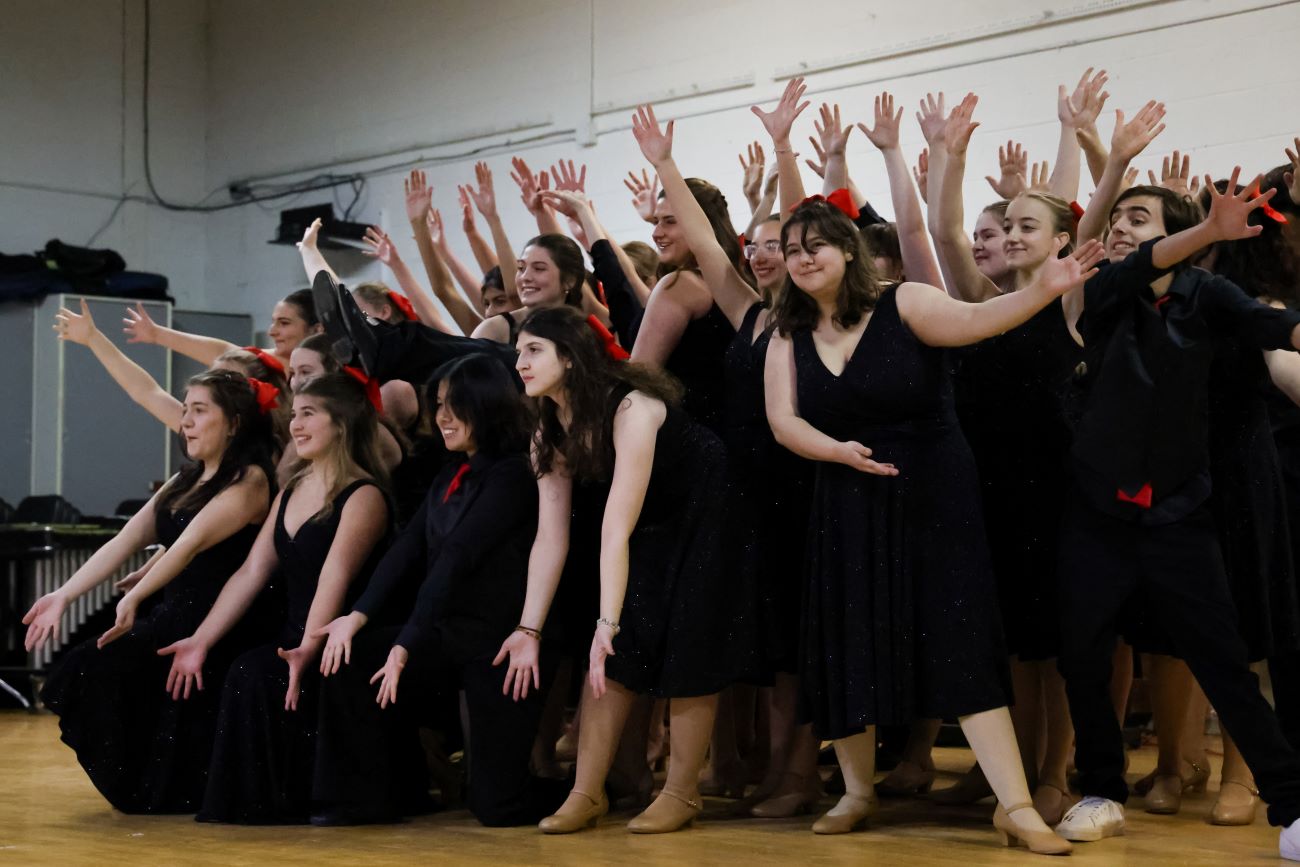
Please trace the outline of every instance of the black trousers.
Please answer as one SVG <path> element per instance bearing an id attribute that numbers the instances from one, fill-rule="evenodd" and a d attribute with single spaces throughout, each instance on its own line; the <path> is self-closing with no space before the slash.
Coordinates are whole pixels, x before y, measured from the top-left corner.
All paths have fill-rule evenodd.
<path id="1" fill-rule="evenodd" d="M 381 711 L 375 700 L 379 684 L 369 685 L 369 678 L 382 667 L 401 627 L 365 629 L 354 638 L 351 663 L 322 681 L 317 762 L 313 801 L 331 805 L 354 804 L 390 806 L 396 814 L 419 786 L 424 763 L 416 735 L 417 726 L 429 711 L 429 694 L 458 686 L 464 690 L 469 714 L 469 809 L 482 824 L 493 827 L 532 824 L 555 811 L 567 796 L 567 783 L 533 777 L 528 764 L 545 698 L 545 690 L 534 690 L 520 703 L 502 694 L 505 667 L 493 667 L 489 656 L 458 664 L 452 662 L 446 648 L 424 648 L 412 653 L 399 682 L 396 703 Z"/>
<path id="2" fill-rule="evenodd" d="M 492 341 L 447 334 L 417 322 L 408 321 L 393 325 L 382 323 L 374 327 L 378 340 L 378 352 L 375 360 L 376 376 L 381 382 L 398 379 L 420 386 L 426 384 L 434 372 L 442 365 L 464 355 L 475 353 L 487 353 L 498 357 L 510 370 L 514 370 L 515 348 Z"/>
<path id="3" fill-rule="evenodd" d="M 1067 509 L 1060 550 L 1062 649 L 1058 664 L 1064 678 L 1076 736 L 1076 762 L 1082 794 L 1126 802 L 1129 790 L 1123 775 L 1123 748 L 1120 726 L 1109 697 L 1112 653 L 1115 645 L 1117 617 L 1126 600 L 1139 591 L 1150 596 L 1152 613 L 1171 640 L 1176 654 L 1186 661 L 1254 775 L 1273 825 L 1287 825 L 1300 817 L 1300 756 L 1285 739 L 1275 714 L 1260 693 L 1258 679 L 1249 668 L 1246 647 L 1239 634 L 1213 520 L 1205 507 L 1170 525 L 1145 527 L 1119 520 L 1093 509 L 1075 492 Z"/>

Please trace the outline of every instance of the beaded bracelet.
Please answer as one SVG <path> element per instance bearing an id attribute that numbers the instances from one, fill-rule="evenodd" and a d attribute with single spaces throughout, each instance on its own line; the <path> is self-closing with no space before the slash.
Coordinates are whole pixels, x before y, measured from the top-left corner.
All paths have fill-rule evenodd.
<path id="1" fill-rule="evenodd" d="M 603 617 L 597 619 L 596 623 L 598 627 L 602 625 L 610 628 L 614 636 L 618 635 L 621 630 L 621 628 L 619 624 Z"/>

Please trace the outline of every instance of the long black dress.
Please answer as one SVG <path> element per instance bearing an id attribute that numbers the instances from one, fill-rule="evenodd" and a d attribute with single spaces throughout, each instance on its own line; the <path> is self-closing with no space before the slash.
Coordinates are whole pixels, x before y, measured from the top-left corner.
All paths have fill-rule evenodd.
<path id="1" fill-rule="evenodd" d="M 209 688 L 184 701 L 175 701 L 163 690 L 172 661 L 155 651 L 192 634 L 205 617 L 227 579 L 245 559 L 260 527 L 255 523 L 201 552 L 163 589 L 160 602 L 138 619 L 130 632 L 99 650 L 92 638 L 72 648 L 53 671 L 41 694 L 45 705 L 59 716 L 62 740 L 73 748 L 92 782 L 114 808 L 127 813 L 192 813 L 197 809 L 206 782 L 221 683 L 239 635 L 217 645 L 207 659 L 205 673 Z M 170 548 L 197 514 L 198 509 L 155 514 L 157 543 Z"/>
<path id="2" fill-rule="evenodd" d="M 1071 435 L 1064 402 L 1084 353 L 1067 326 L 1059 298 L 1017 328 L 956 352 L 959 362 L 954 382 L 958 416 L 977 463 L 985 522 L 1009 651 L 1022 660 L 1053 659 L 1059 652 L 1059 611 L 1056 574 L 1059 534 L 1067 488 L 1067 459 Z"/>
<path id="3" fill-rule="evenodd" d="M 847 737 L 873 724 L 903 724 L 918 718 L 951 718 L 1007 705 L 1009 674 L 973 456 L 956 422 L 945 352 L 922 344 L 899 318 L 894 287 L 883 292 L 856 349 L 838 377 L 822 363 L 808 329 L 793 334 L 797 397 L 801 417 L 836 440 L 859 442 L 874 450 L 873 460 L 894 464 L 901 472 L 896 478 L 867 474 L 838 463 L 817 463 L 808 539 L 800 675 L 805 711 L 821 738 Z"/>
<path id="4" fill-rule="evenodd" d="M 207 786 L 197 820 L 249 824 L 305 823 L 309 820 L 315 759 L 319 668 L 310 664 L 303 673 L 296 712 L 284 710 L 289 674 L 287 663 L 278 657 L 276 648 L 293 649 L 301 643 L 321 570 L 332 545 L 346 501 L 356 490 L 375 482 L 361 479 L 345 487 L 334 499 L 331 513 L 323 520 L 309 519 L 290 537 L 283 522 L 291 491 L 286 490 L 275 519 L 274 542 L 288 597 L 288 614 L 276 641 L 245 652 L 231 665 L 223 688 Z M 345 607 L 358 597 L 385 547 L 378 543 L 349 587 Z"/>
<path id="5" fill-rule="evenodd" d="M 774 672 L 797 672 L 803 564 L 803 546 L 789 543 L 792 533 L 800 539 L 808 524 L 814 465 L 777 444 L 765 414 L 764 365 L 772 327 L 755 337 L 754 330 L 763 305 L 756 302 L 747 312 L 725 356 L 725 440 L 728 456 L 728 527 L 726 555 L 742 577 L 753 583 L 756 597 L 754 630 L 758 647 L 757 675 L 768 681 Z"/>
<path id="6" fill-rule="evenodd" d="M 663 366 L 680 380 L 687 390 L 681 406 L 690 418 L 722 436 L 724 429 L 723 407 L 725 403 L 724 358 L 734 334 L 726 317 L 715 303 L 705 315 L 689 322 L 677 345 Z"/>
<path id="7" fill-rule="evenodd" d="M 627 588 L 620 620 L 621 630 L 612 643 L 616 654 L 606 660 L 607 676 L 635 692 L 661 697 L 709 696 L 736 681 L 751 666 L 754 650 L 745 624 L 737 622 L 734 588 L 722 550 L 726 464 L 722 442 L 708 428 L 689 419 L 684 411 L 669 405 L 666 418 L 657 433 L 652 469 L 641 512 L 630 536 Z M 626 387 L 611 395 L 610 425 L 619 402 L 627 395 Z"/>

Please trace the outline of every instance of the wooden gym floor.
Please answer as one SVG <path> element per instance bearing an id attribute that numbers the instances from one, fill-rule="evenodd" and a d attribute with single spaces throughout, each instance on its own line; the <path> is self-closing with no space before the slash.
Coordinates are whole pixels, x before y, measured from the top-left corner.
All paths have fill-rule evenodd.
<path id="1" fill-rule="evenodd" d="M 55 717 L 0 711 L 0 866 L 33 864 L 242 865 L 264 864 L 443 863 L 476 865 L 621 863 L 643 865 L 747 864 L 822 864 L 1023 865 L 1046 863 L 1022 849 L 1002 850 L 990 825 L 991 805 L 946 809 L 917 800 L 889 801 L 869 831 L 838 837 L 816 837 L 809 832 L 810 817 L 770 821 L 728 819 L 722 812 L 726 802 L 711 801 L 696 829 L 663 836 L 630 836 L 622 827 L 629 815 L 615 814 L 596 829 L 567 837 L 545 837 L 531 828 L 483 829 L 464 811 L 435 814 L 400 825 L 344 828 L 218 826 L 194 823 L 190 817 L 131 817 L 112 811 L 85 778 L 72 753 L 59 739 Z M 1277 859 L 1277 835 L 1260 814 L 1252 827 L 1219 829 L 1204 822 L 1215 793 L 1188 798 L 1179 816 L 1159 817 L 1143 813 L 1139 797 L 1130 801 L 1127 836 L 1076 847 L 1073 865 L 1215 865 L 1286 864 Z M 937 749 L 936 760 L 944 772 L 962 771 L 971 761 L 967 750 Z M 1154 766 L 1154 747 L 1132 753 L 1132 780 Z"/>

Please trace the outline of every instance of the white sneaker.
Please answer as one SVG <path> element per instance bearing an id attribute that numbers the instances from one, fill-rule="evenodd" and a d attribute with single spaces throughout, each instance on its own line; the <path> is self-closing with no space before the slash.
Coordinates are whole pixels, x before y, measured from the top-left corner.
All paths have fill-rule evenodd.
<path id="1" fill-rule="evenodd" d="M 1296 820 L 1281 831 L 1279 839 L 1279 855 L 1284 859 L 1295 861 L 1300 861 L 1300 820 Z"/>
<path id="2" fill-rule="evenodd" d="M 1124 807 L 1115 801 L 1095 796 L 1084 797 L 1068 811 L 1055 829 L 1058 834 L 1068 840 L 1079 842 L 1090 842 L 1113 836 L 1123 835 L 1125 827 Z M 1300 828 L 1296 833 L 1296 841 L 1300 844 Z"/>

